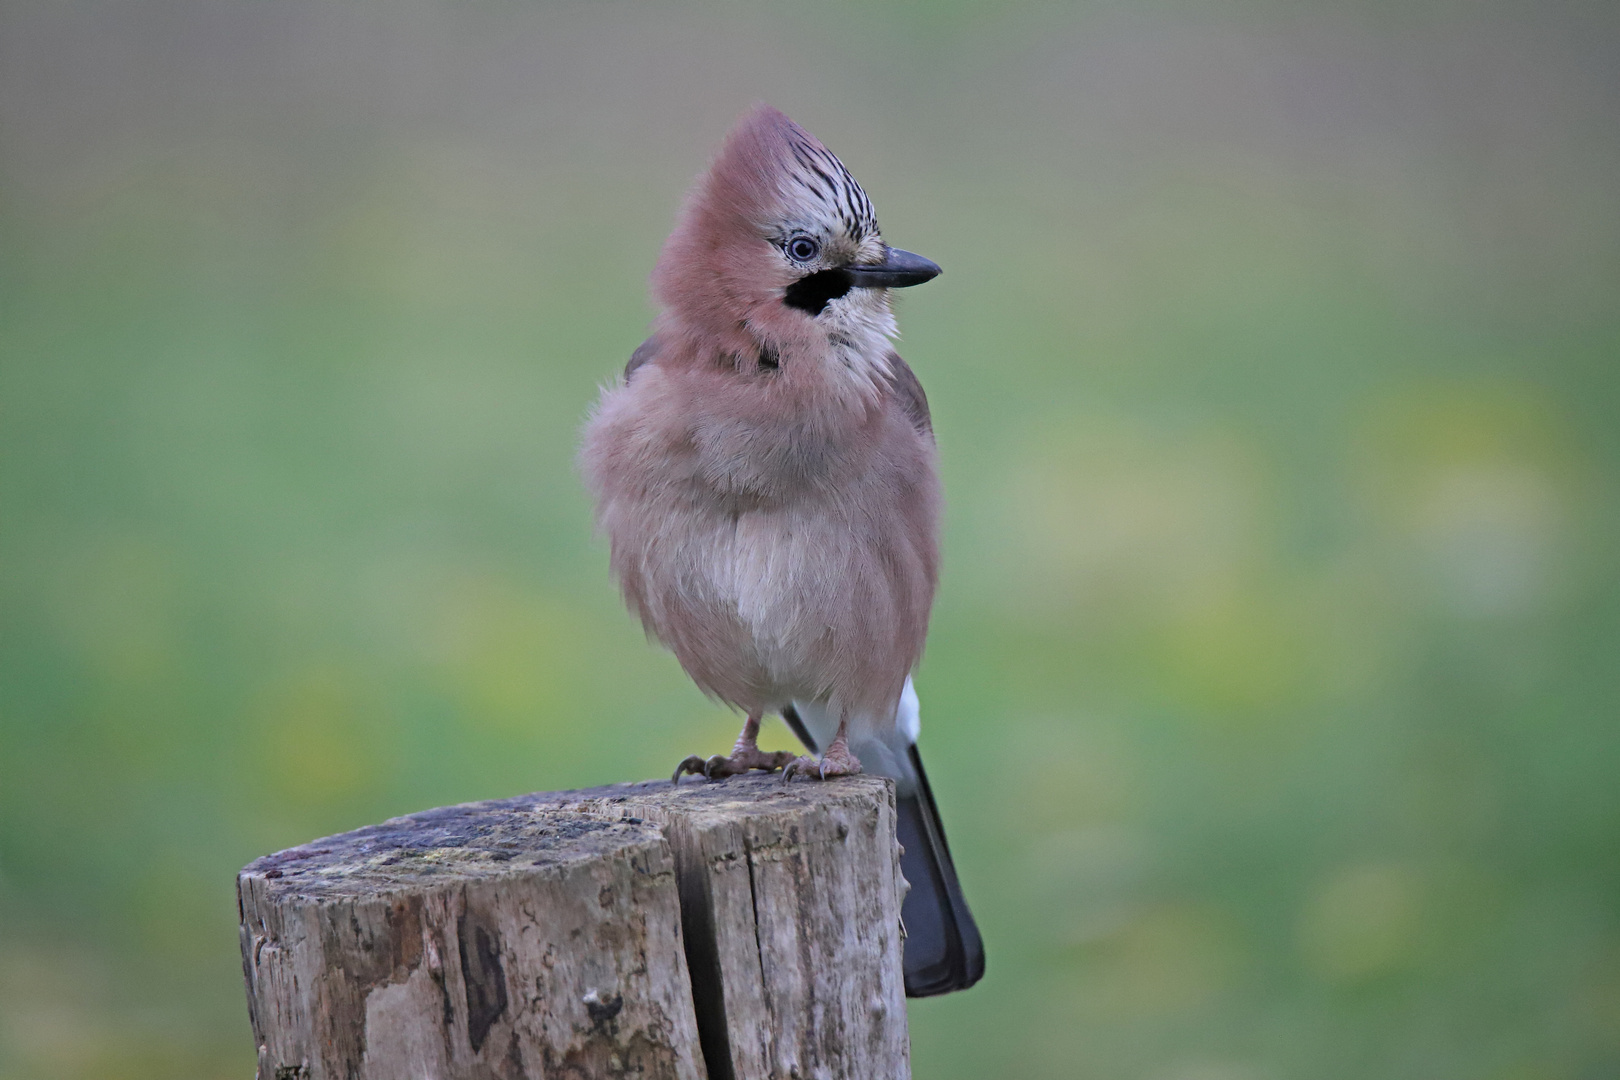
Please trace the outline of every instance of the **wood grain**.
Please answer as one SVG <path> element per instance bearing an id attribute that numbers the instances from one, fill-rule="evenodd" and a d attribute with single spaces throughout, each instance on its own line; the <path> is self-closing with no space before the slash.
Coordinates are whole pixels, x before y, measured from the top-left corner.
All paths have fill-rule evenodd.
<path id="1" fill-rule="evenodd" d="M 711 1077 L 715 1080 L 909 1078 L 909 1054 L 900 959 L 900 879 L 891 783 L 875 776 L 783 785 L 771 777 L 740 777 L 719 783 L 661 781 L 534 795 L 427 811 L 255 860 L 238 877 L 243 959 L 261 1080 L 344 1078 Z"/>

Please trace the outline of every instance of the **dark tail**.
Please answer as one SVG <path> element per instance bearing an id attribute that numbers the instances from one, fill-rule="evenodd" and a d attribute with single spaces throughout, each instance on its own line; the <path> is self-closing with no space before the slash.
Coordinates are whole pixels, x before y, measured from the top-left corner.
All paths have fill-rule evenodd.
<path id="1" fill-rule="evenodd" d="M 983 976 L 985 960 L 981 937 L 961 890 L 932 793 L 915 744 L 907 749 L 917 780 L 916 791 L 898 796 L 897 835 L 903 849 L 901 869 L 911 887 L 901 906 L 906 933 L 903 962 L 907 997 L 926 997 L 969 988 Z"/>
<path id="2" fill-rule="evenodd" d="M 902 846 L 901 869 L 910 886 L 901 909 L 906 932 L 903 959 L 905 990 L 908 997 L 932 996 L 969 988 L 982 977 L 986 961 L 979 931 L 964 899 L 928 780 L 915 744 L 905 747 L 914 780 L 902 776 L 897 795 L 897 837 Z M 819 752 L 816 744 L 795 709 L 791 705 L 782 710 L 783 719 L 809 750 Z"/>

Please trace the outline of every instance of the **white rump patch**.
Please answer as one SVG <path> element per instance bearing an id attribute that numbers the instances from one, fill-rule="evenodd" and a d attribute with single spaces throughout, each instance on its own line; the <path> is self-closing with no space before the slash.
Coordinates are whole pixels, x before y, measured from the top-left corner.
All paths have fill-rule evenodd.
<path id="1" fill-rule="evenodd" d="M 838 717 L 824 702 L 795 701 L 794 706 L 807 731 L 821 752 L 830 744 L 837 731 Z M 920 701 L 909 675 L 903 687 L 892 729 L 902 737 L 904 745 L 916 744 L 920 730 Z M 861 717 L 851 717 L 851 738 L 874 738 L 893 746 L 893 742 L 884 730 L 888 725 L 862 723 Z"/>
<path id="2" fill-rule="evenodd" d="M 920 701 L 914 687 L 912 678 L 908 676 L 905 681 L 897 710 L 896 721 L 896 729 L 903 734 L 908 744 L 916 744 L 920 733 Z"/>

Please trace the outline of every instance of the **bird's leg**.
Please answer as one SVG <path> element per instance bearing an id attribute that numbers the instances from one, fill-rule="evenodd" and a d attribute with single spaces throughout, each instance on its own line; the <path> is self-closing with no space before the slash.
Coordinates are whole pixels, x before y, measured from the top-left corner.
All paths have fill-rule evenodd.
<path id="1" fill-rule="evenodd" d="M 783 782 L 800 773 L 823 779 L 860 774 L 862 770 L 861 764 L 849 748 L 847 740 L 847 718 L 840 722 L 835 737 L 819 761 L 812 757 L 802 756 L 795 759 L 783 769 Z"/>
<path id="2" fill-rule="evenodd" d="M 682 760 L 671 780 L 677 783 L 682 775 L 688 773 L 714 779 L 740 774 L 755 768 L 770 771 L 783 767 L 794 759 L 794 755 L 788 751 L 762 752 L 757 745 L 761 714 L 750 714 L 737 739 L 730 758 L 717 755 L 705 760 L 695 755 Z"/>

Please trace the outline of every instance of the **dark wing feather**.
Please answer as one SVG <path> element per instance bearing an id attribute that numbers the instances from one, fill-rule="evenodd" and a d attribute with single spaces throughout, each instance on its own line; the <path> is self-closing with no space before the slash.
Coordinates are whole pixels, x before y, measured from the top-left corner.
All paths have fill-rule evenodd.
<path id="1" fill-rule="evenodd" d="M 659 337 L 655 334 L 647 339 L 634 351 L 625 368 L 623 377 L 627 383 L 636 370 L 656 355 L 659 344 Z"/>
<path id="2" fill-rule="evenodd" d="M 902 846 L 901 869 L 911 887 L 902 903 L 902 920 L 908 933 L 903 946 L 903 970 L 907 997 L 925 997 L 966 989 L 981 979 L 985 968 L 985 954 L 981 936 L 961 890 L 939 815 L 916 744 L 906 748 L 916 782 L 897 791 L 897 840 Z"/>
<path id="3" fill-rule="evenodd" d="M 888 382 L 896 400 L 918 431 L 932 437 L 931 415 L 926 395 L 916 374 L 898 354 L 891 351 L 888 355 Z"/>
<path id="4" fill-rule="evenodd" d="M 898 769 L 896 800 L 896 836 L 902 846 L 901 869 L 909 887 L 902 904 L 902 920 L 907 934 L 903 946 L 903 977 L 907 997 L 927 997 L 969 988 L 981 978 L 985 969 L 985 953 L 981 935 L 963 894 L 926 773 L 916 744 L 906 746 L 906 763 Z M 781 718 L 812 754 L 820 751 L 794 706 L 790 704 L 781 709 Z M 893 758 L 866 757 L 868 765 L 881 771 L 880 760 L 893 768 Z"/>

